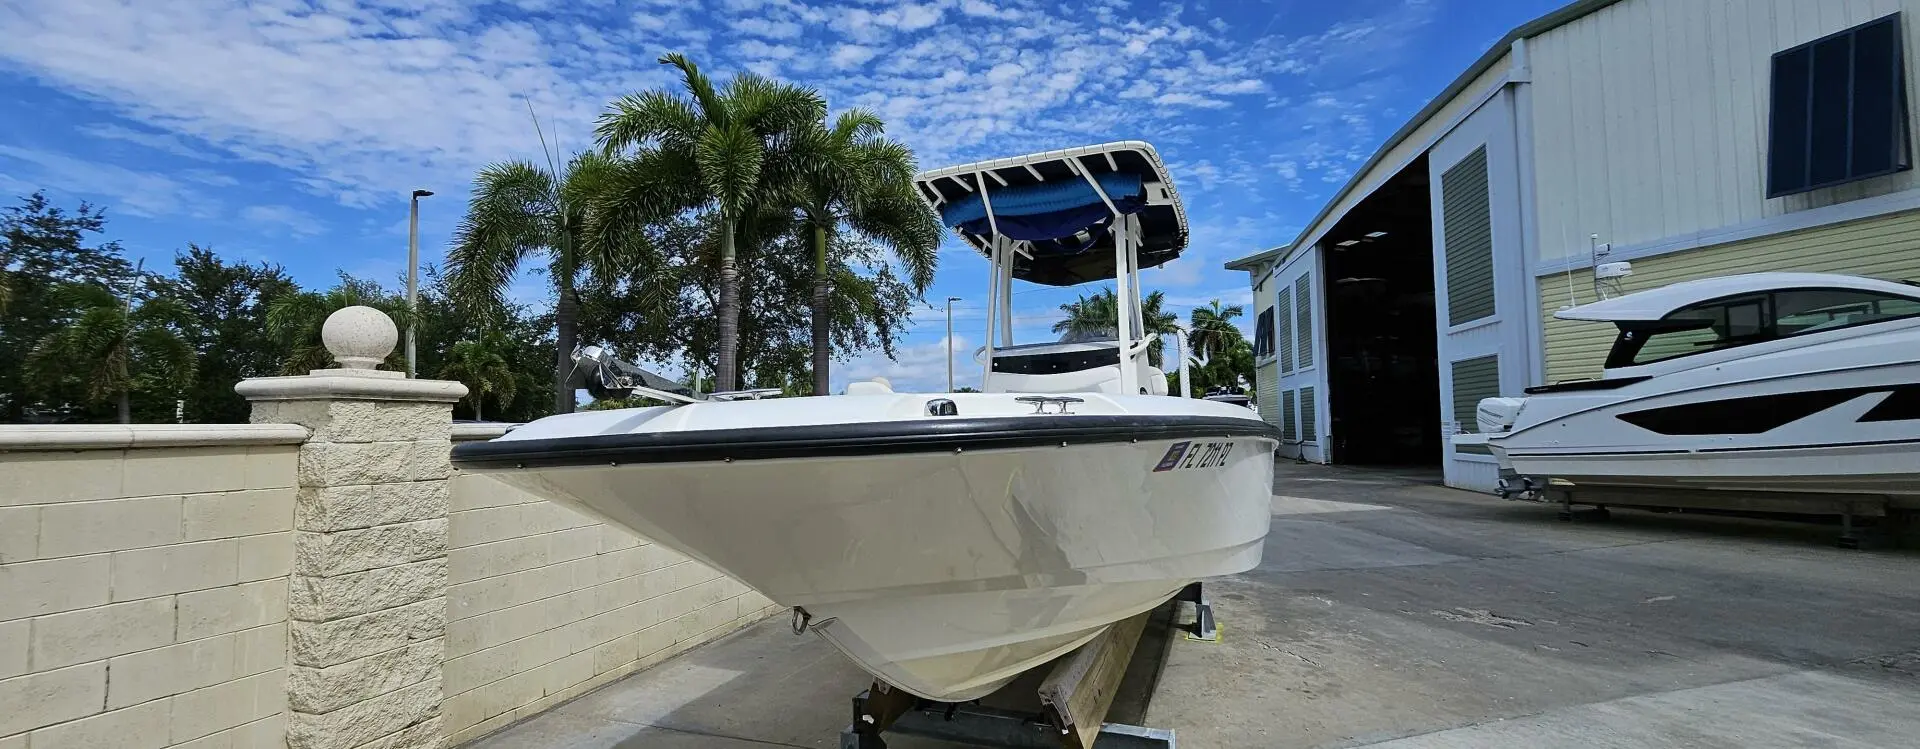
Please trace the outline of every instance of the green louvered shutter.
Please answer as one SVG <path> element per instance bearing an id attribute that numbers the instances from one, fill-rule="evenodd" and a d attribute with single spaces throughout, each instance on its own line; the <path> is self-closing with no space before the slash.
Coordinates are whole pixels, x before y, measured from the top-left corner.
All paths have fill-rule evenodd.
<path id="1" fill-rule="evenodd" d="M 1317 440 L 1316 427 L 1316 411 L 1315 388 L 1307 387 L 1299 391 L 1299 404 L 1301 431 L 1301 441 L 1306 442 L 1313 442 Z"/>
<path id="2" fill-rule="evenodd" d="M 1275 309 L 1280 372 L 1291 372 L 1294 368 L 1294 348 L 1291 303 L 1291 288 L 1283 288 L 1278 291 Z"/>
<path id="3" fill-rule="evenodd" d="M 1280 427 L 1283 439 L 1290 441 L 1294 439 L 1294 426 L 1297 422 L 1295 404 L 1295 391 L 1288 390 L 1282 392 L 1281 397 L 1282 414 Z"/>
<path id="4" fill-rule="evenodd" d="M 1298 366 L 1304 368 L 1313 366 L 1314 362 L 1313 327 L 1312 322 L 1312 291 L 1310 285 L 1310 276 L 1304 274 L 1294 284 L 1294 297 L 1296 305 L 1296 328 L 1299 344 L 1297 356 Z"/>
<path id="5" fill-rule="evenodd" d="M 1475 431 L 1477 427 L 1476 413 L 1478 404 L 1482 399 L 1500 396 L 1498 357 L 1493 355 L 1452 362 L 1452 378 L 1453 420 L 1459 423 L 1461 431 Z"/>
<path id="6" fill-rule="evenodd" d="M 1442 201 L 1449 325 L 1458 325 L 1492 316 L 1495 312 L 1495 296 L 1487 153 L 1483 146 L 1447 170 L 1442 177 Z"/>

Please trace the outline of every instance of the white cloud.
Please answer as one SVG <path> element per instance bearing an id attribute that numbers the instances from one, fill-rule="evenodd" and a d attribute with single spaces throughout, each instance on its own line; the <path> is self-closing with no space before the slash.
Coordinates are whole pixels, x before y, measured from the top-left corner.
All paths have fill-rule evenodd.
<path id="1" fill-rule="evenodd" d="M 779 40 L 795 39 L 801 36 L 803 30 L 801 25 L 797 22 L 754 17 L 733 19 L 730 23 L 735 30 L 747 35 Z"/>
<path id="2" fill-rule="evenodd" d="M 846 44 L 835 49 L 830 58 L 832 65 L 837 68 L 847 68 L 856 67 L 864 64 L 878 54 L 879 50 L 873 47 L 853 44 Z"/>
<path id="3" fill-rule="evenodd" d="M 1227 101 L 1190 93 L 1175 92 L 1163 94 L 1154 99 L 1154 103 L 1166 106 L 1187 106 L 1210 109 L 1217 109 L 1231 106 Z"/>
<path id="4" fill-rule="evenodd" d="M 220 161 L 220 156 L 186 141 L 177 135 L 136 130 L 111 123 L 91 123 L 75 128 L 78 132 L 92 137 L 127 142 L 174 155 L 204 161 Z"/>
<path id="5" fill-rule="evenodd" d="M 309 237 L 323 233 L 326 227 L 318 218 L 304 211 L 285 205 L 256 205 L 240 210 L 240 217 L 244 220 L 257 224 L 274 231 L 283 231 L 295 237 Z"/>
<path id="6" fill-rule="evenodd" d="M 754 58 L 770 60 L 789 60 L 796 56 L 800 50 L 793 46 L 781 44 L 771 44 L 755 39 L 750 39 L 741 43 L 738 48 L 740 54 L 748 58 Z"/>
<path id="7" fill-rule="evenodd" d="M 45 188 L 104 203 L 111 211 L 144 217 L 209 218 L 217 214 L 219 203 L 208 196 L 162 173 L 136 170 L 110 164 L 79 159 L 62 153 L 0 145 L 0 175 L 12 191 L 23 192 Z"/>
<path id="8" fill-rule="evenodd" d="M 945 392 L 948 356 L 947 338 L 943 335 L 937 340 L 922 344 L 898 346 L 896 359 L 889 359 L 879 352 L 870 352 L 845 363 L 837 365 L 833 372 L 833 391 L 843 390 L 848 382 L 869 380 L 875 377 L 886 377 L 897 392 Z M 977 340 L 970 341 L 966 335 L 956 332 L 952 345 L 955 386 L 979 387 L 981 368 L 972 358 L 973 349 L 980 345 Z M 938 325 L 945 326 L 943 317 Z"/>
<path id="9" fill-rule="evenodd" d="M 1269 89 L 1265 81 L 1251 78 L 1247 78 L 1215 85 L 1209 88 L 1211 93 L 1222 95 L 1235 95 L 1264 93 Z"/>

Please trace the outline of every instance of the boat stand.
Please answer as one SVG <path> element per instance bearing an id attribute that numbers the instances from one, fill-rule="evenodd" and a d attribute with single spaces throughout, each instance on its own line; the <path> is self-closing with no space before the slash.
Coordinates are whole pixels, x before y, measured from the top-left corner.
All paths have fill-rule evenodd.
<path id="1" fill-rule="evenodd" d="M 852 722 L 841 734 L 840 749 L 887 749 L 885 735 L 926 738 L 1000 749 L 1176 749 L 1175 731 L 1105 721 L 1124 683 L 1149 696 L 1172 637 L 1158 638 L 1163 648 L 1151 665 L 1135 658 L 1154 618 L 1166 620 L 1161 628 L 1168 636 L 1177 630 L 1190 639 L 1217 641 L 1218 632 L 1210 605 L 1199 582 L 1182 589 L 1168 604 L 1115 624 L 1094 640 L 1056 661 L 1035 689 L 1024 691 L 1033 682 L 1025 676 L 995 694 L 969 703 L 945 703 L 922 699 L 878 681 L 852 698 Z M 1179 603 L 1193 603 L 1196 615 L 1191 623 L 1177 624 Z M 1013 707 L 983 704 L 1006 702 L 1009 698 L 1025 703 Z"/>

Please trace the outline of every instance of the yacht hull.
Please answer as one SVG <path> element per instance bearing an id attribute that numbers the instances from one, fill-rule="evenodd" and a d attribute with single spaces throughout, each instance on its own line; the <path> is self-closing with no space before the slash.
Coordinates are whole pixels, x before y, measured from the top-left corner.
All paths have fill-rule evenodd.
<path id="1" fill-rule="evenodd" d="M 1113 623 L 1158 605 L 1195 580 L 1245 571 L 1258 564 L 1267 531 L 1274 446 L 1263 423 L 1242 417 L 1237 428 L 1137 429 L 1138 437 L 1074 438 L 1016 447 L 959 447 L 788 458 L 730 459 L 514 467 L 496 462 L 472 468 L 663 543 L 749 584 L 779 604 L 804 608 L 816 632 L 881 680 L 931 700 L 972 700 L 1091 639 Z M 1231 406 L 1184 401 L 1207 413 L 1247 412 Z M 1056 416 L 1016 423 L 1056 424 L 1074 417 Z M 979 408 L 965 401 L 962 414 Z"/>
<path id="2" fill-rule="evenodd" d="M 1566 414 L 1509 433 L 1484 437 L 1487 448 L 1514 474 L 1565 480 L 1575 485 L 1762 492 L 1920 496 L 1920 412 L 1908 403 L 1920 403 L 1920 362 L 1891 362 L 1859 366 L 1819 367 L 1809 355 L 1803 368 L 1727 382 L 1720 371 L 1702 372 L 1697 386 L 1673 389 L 1690 372 L 1623 388 L 1606 398 L 1565 395 L 1529 397 L 1525 409 L 1555 409 L 1554 399 L 1571 402 Z"/>

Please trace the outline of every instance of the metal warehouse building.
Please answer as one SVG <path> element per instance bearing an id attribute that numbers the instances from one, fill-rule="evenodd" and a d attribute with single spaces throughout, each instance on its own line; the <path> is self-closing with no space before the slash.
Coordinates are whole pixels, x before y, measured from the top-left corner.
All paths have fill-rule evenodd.
<path id="1" fill-rule="evenodd" d="M 1920 187 L 1912 170 L 1913 22 L 1920 0 L 1582 0 L 1513 30 L 1387 141 L 1290 245 L 1229 262 L 1228 269 L 1249 271 L 1255 295 L 1258 399 L 1263 417 L 1281 426 L 1290 439 L 1282 454 L 1315 462 L 1440 465 L 1449 485 L 1488 490 L 1496 481 L 1491 456 L 1454 453 L 1445 436 L 1473 426 L 1474 405 L 1483 397 L 1520 394 L 1527 386 L 1598 376 L 1613 328 L 1553 320 L 1553 311 L 1618 291 L 1630 292 L 1693 278 L 1766 270 L 1843 272 L 1892 279 L 1920 279 Z M 1595 282 L 1594 268 L 1629 261 L 1632 275 Z"/>

